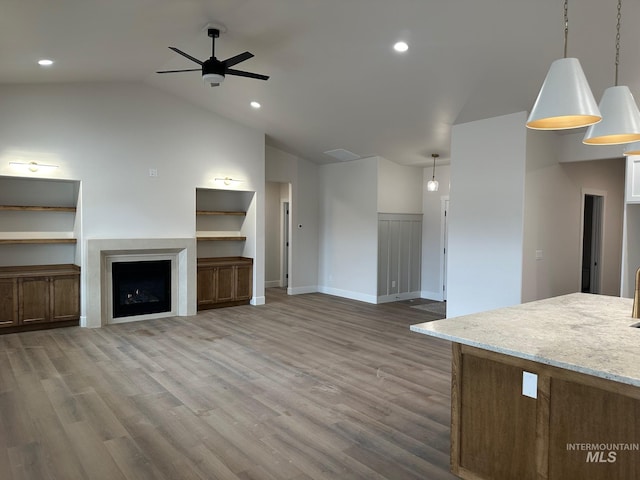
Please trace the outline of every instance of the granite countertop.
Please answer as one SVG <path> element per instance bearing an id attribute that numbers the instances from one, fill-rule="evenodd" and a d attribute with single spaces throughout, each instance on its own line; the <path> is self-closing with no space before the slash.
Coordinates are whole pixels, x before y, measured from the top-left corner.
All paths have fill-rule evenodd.
<path id="1" fill-rule="evenodd" d="M 567 295 L 470 315 L 412 325 L 412 331 L 480 348 L 640 387 L 640 328 L 631 328 L 640 321 L 631 317 L 633 300 L 624 298 L 578 293 Z"/>

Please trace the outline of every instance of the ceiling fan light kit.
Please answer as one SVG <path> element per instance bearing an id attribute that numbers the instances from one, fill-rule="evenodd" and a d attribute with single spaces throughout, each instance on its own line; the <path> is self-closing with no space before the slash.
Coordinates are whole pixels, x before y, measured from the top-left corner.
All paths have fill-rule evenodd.
<path id="1" fill-rule="evenodd" d="M 201 66 L 200 68 L 190 69 L 172 70 L 158 71 L 159 74 L 188 72 L 193 71 L 201 71 L 203 81 L 212 86 L 217 86 L 225 80 L 226 75 L 233 75 L 262 80 L 268 80 L 269 76 L 233 69 L 232 67 L 253 57 L 254 55 L 248 51 L 221 61 L 215 57 L 215 39 L 219 37 L 220 33 L 219 28 L 207 28 L 208 35 L 212 40 L 212 53 L 209 59 L 202 61 L 190 55 L 175 47 L 168 47 L 172 50 L 182 56 Z"/>
<path id="2" fill-rule="evenodd" d="M 591 125 L 600 121 L 602 117 L 578 58 L 567 58 L 568 26 L 568 0 L 564 1 L 564 57 L 553 62 L 544 81 L 526 124 L 527 128 L 542 130 L 559 130 L 577 128 Z"/>

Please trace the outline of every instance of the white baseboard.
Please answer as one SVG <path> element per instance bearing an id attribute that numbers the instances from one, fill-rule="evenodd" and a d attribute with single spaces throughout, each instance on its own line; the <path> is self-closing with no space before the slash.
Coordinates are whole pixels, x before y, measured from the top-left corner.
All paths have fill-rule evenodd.
<path id="1" fill-rule="evenodd" d="M 265 288 L 281 287 L 281 283 L 280 280 L 272 280 L 270 281 L 265 281 L 265 285 L 264 283 Z"/>
<path id="2" fill-rule="evenodd" d="M 443 301 L 444 299 L 443 292 L 424 291 L 420 291 L 420 298 L 422 298 L 437 301 Z"/>
<path id="3" fill-rule="evenodd" d="M 305 286 L 301 287 L 289 287 L 287 290 L 287 294 L 290 295 L 305 294 L 312 293 L 316 293 L 319 291 L 317 286 Z"/>
<path id="4" fill-rule="evenodd" d="M 318 286 L 318 292 L 341 297 L 373 304 L 377 303 L 377 298 L 376 296 L 364 294 L 360 292 L 356 292 L 344 290 L 321 286 Z"/>
<path id="5" fill-rule="evenodd" d="M 264 305 L 266 302 L 265 296 L 260 296 L 262 297 L 253 297 L 250 302 L 251 305 L 259 306 L 260 305 Z"/>
<path id="6" fill-rule="evenodd" d="M 417 291 L 415 292 L 409 292 L 389 295 L 379 296 L 377 298 L 377 303 L 386 303 L 404 300 L 414 299 L 421 298 L 421 292 Z"/>

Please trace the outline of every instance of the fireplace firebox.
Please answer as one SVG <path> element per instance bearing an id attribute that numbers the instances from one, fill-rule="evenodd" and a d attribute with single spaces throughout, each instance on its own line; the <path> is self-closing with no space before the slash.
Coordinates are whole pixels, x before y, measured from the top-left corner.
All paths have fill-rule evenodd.
<path id="1" fill-rule="evenodd" d="M 155 260 L 151 261 L 116 262 L 112 263 L 113 313 L 114 318 L 151 314 L 171 311 L 171 260 Z"/>

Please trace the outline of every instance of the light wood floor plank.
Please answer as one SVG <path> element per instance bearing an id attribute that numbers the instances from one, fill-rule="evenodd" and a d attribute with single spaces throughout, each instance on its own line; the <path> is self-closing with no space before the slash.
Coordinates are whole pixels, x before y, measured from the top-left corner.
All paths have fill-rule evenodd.
<path id="1" fill-rule="evenodd" d="M 268 289 L 266 306 L 245 306 L 204 311 L 194 316 L 125 323 L 94 330 L 69 328 L 0 336 L 0 467 L 2 480 L 32 479 L 147 480 L 316 480 L 327 479 L 398 480 L 411 479 L 448 480 L 456 478 L 449 472 L 450 373 L 450 343 L 409 332 L 409 325 L 438 318 L 433 314 L 410 307 L 408 302 L 374 305 L 318 294 L 288 296 L 280 289 Z"/>

